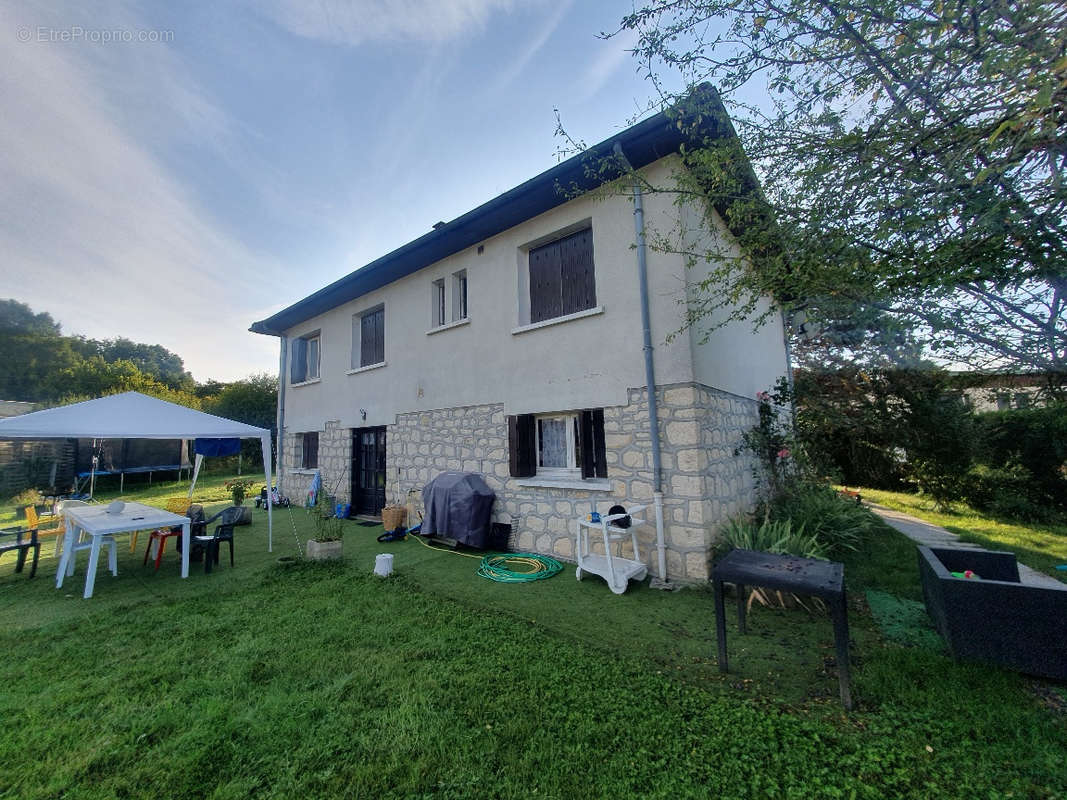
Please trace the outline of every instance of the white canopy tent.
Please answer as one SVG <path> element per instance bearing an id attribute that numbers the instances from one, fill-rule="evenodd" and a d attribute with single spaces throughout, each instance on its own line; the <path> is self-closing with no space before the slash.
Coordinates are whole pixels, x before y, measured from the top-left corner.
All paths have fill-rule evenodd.
<path id="1" fill-rule="evenodd" d="M 0 439 L 92 438 L 97 439 L 212 439 L 257 438 L 261 441 L 265 480 L 269 491 L 272 484 L 271 434 L 268 430 L 202 412 L 135 392 L 128 392 L 0 420 Z M 272 551 L 272 504 L 268 501 L 268 549 Z M 193 482 L 194 486 L 202 457 L 198 454 Z"/>

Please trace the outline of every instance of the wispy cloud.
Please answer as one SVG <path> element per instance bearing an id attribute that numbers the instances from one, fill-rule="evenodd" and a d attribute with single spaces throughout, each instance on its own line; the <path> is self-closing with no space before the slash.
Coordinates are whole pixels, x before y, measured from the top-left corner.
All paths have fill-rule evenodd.
<path id="1" fill-rule="evenodd" d="M 557 28 L 573 4 L 574 0 L 561 0 L 555 7 L 554 11 L 547 17 L 533 34 L 526 45 L 517 55 L 508 66 L 499 73 L 493 82 L 490 92 L 494 93 L 502 90 L 512 83 L 523 71 L 543 47 Z"/>
<path id="2" fill-rule="evenodd" d="M 128 104 L 131 96 L 152 97 L 162 110 L 174 106 L 190 125 L 214 135 L 226 129 L 229 121 L 192 83 L 178 79 L 183 70 L 172 64 L 165 67 L 172 81 L 139 91 L 141 77 L 134 70 L 124 76 L 120 96 L 102 91 L 116 66 L 107 50 L 61 43 L 32 41 L 5 47 L 5 69 L 0 72 L 0 105 L 14 111 L 0 117 L 0 247 L 5 293 L 53 314 L 69 332 L 101 337 L 121 335 L 163 345 L 183 356 L 197 377 L 235 377 L 272 366 L 276 343 L 245 332 L 251 318 L 232 302 L 234 284 L 246 286 L 249 306 L 266 304 L 270 293 L 255 282 L 271 266 L 230 236 L 201 209 L 193 194 L 131 130 L 134 119 Z M 42 24 L 20 7 L 14 10 L 0 7 L 0 31 L 6 35 Z"/>
<path id="3" fill-rule="evenodd" d="M 582 102 L 595 96 L 608 82 L 616 71 L 626 62 L 632 58 L 631 50 L 637 45 L 637 32 L 627 30 L 612 38 L 597 44 L 596 54 L 587 67 L 577 85 L 577 101 Z"/>
<path id="4" fill-rule="evenodd" d="M 524 0 L 316 0 L 269 0 L 256 3 L 254 7 L 285 29 L 298 36 L 340 44 L 355 45 L 370 41 L 442 42 L 463 34 L 482 30 L 493 13 L 501 10 L 506 11 L 522 4 Z"/>

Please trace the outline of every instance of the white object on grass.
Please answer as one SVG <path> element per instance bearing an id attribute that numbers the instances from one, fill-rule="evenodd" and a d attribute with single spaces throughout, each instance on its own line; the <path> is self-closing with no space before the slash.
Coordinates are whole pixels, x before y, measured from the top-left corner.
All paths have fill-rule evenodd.
<path id="1" fill-rule="evenodd" d="M 393 570 L 393 554 L 389 553 L 384 553 L 376 555 L 374 574 L 384 577 L 389 576 Z"/>

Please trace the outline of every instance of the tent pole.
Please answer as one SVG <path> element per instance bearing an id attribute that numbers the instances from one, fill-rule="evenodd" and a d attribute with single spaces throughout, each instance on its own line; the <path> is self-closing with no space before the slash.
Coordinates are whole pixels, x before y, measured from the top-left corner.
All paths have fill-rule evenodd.
<path id="1" fill-rule="evenodd" d="M 272 509 L 273 501 L 271 478 L 272 469 L 271 454 L 271 440 L 269 432 L 266 436 L 261 437 L 261 445 L 267 491 L 268 540 L 268 552 L 272 552 Z"/>
<path id="2" fill-rule="evenodd" d="M 188 498 L 191 500 L 203 459 L 203 455 L 199 453 L 196 453 L 195 458 L 195 466 L 194 466 L 188 494 Z"/>

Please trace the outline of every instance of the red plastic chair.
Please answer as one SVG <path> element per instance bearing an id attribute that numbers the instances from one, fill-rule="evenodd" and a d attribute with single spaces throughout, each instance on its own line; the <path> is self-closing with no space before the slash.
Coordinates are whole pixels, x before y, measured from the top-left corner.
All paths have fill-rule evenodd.
<path id="1" fill-rule="evenodd" d="M 158 545 L 155 558 L 155 570 L 159 569 L 165 551 L 167 539 L 181 535 L 182 531 L 181 526 L 168 529 L 157 529 L 151 533 L 143 561 L 143 565 L 147 564 L 154 543 Z M 170 499 L 165 505 L 166 510 L 178 514 L 184 514 L 188 509 L 191 502 L 187 499 Z"/>

